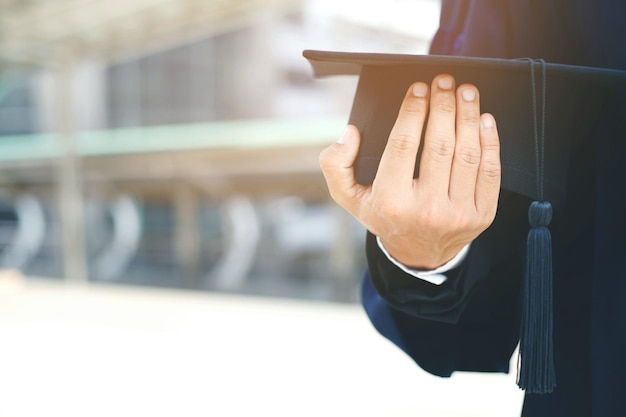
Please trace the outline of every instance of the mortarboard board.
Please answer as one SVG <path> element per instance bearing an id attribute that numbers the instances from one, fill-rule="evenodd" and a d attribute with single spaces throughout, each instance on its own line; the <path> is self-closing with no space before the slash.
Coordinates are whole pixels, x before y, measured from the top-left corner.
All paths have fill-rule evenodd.
<path id="1" fill-rule="evenodd" d="M 585 141 L 602 109 L 602 100 L 607 89 L 616 85 L 626 85 L 626 71 L 548 63 L 542 60 L 479 58 L 452 56 L 333 52 L 307 50 L 302 53 L 309 61 L 316 76 L 345 75 L 358 75 L 359 79 L 349 120 L 361 133 L 361 145 L 355 163 L 356 181 L 366 185 L 373 181 L 388 138 L 409 85 L 417 81 L 429 83 L 437 74 L 446 73 L 455 77 L 457 84 L 472 83 L 479 89 L 481 112 L 492 112 L 497 122 L 501 146 L 502 188 L 524 195 L 534 200 L 529 210 L 530 230 L 527 243 L 527 258 L 524 285 L 523 314 L 520 335 L 520 364 L 518 371 L 518 384 L 529 393 L 550 393 L 556 384 L 552 354 L 552 282 L 551 237 L 547 227 L 551 221 L 553 204 L 557 211 L 564 208 L 568 171 L 571 151 Z M 415 171 L 417 175 L 419 161 L 418 157 Z"/>

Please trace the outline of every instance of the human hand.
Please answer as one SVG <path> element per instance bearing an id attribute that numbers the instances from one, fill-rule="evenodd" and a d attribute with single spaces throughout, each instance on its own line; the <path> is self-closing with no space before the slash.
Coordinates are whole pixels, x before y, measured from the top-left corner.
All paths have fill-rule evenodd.
<path id="1" fill-rule="evenodd" d="M 430 89 L 426 83 L 415 83 L 409 88 L 381 159 L 375 179 L 371 185 L 360 185 L 355 181 L 354 164 L 360 141 L 360 134 L 355 126 L 349 125 L 339 141 L 320 153 L 320 164 L 332 198 L 358 220 L 372 233 L 378 236 L 391 256 L 406 266 L 422 269 L 435 269 L 450 260 L 465 246 L 481 234 L 494 220 L 497 208 L 501 177 L 499 140 L 494 118 L 489 114 L 480 114 L 479 93 L 476 87 L 465 83 L 455 91 L 455 81 L 451 76 L 443 74 L 434 78 Z M 425 133 L 418 178 L 413 178 L 415 163 L 424 127 Z"/>

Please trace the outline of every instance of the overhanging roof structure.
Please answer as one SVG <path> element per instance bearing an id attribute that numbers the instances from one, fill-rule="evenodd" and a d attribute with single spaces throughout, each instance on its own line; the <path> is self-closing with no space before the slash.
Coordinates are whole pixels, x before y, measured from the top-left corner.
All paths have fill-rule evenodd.
<path id="1" fill-rule="evenodd" d="M 236 29 L 270 14 L 297 8 L 302 0 L 0 0 L 0 66 L 25 65 L 47 66 L 55 63 L 69 52 L 80 57 L 96 57 L 107 60 L 113 60 L 175 46 L 195 39 Z"/>

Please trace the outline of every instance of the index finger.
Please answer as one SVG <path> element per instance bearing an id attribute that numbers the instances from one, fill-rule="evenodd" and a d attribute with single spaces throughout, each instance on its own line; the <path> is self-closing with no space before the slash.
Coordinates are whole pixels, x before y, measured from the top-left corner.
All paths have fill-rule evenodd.
<path id="1" fill-rule="evenodd" d="M 428 110 L 428 85 L 419 81 L 409 88 L 400 108 L 398 117 L 392 129 L 381 159 L 375 179 L 375 184 L 394 184 L 397 188 L 399 184 L 401 189 L 405 186 L 412 186 L 417 155 L 420 144 L 421 136 Z"/>

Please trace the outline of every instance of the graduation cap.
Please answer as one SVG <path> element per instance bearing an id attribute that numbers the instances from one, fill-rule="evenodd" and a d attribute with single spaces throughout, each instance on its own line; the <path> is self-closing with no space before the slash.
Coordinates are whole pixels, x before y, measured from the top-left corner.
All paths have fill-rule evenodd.
<path id="1" fill-rule="evenodd" d="M 570 153 L 585 140 L 602 108 L 599 104 L 605 90 L 617 84 L 626 85 L 626 71 L 548 63 L 542 60 L 481 58 L 450 56 L 335 52 L 306 50 L 302 53 L 309 61 L 316 76 L 345 75 L 360 75 L 349 121 L 360 130 L 361 143 L 355 164 L 356 181 L 361 184 L 370 184 L 374 178 L 389 135 L 408 87 L 418 81 L 429 83 L 437 74 L 446 73 L 455 77 L 457 84 L 470 83 L 479 88 L 481 112 L 492 112 L 497 122 L 501 146 L 502 188 L 524 195 L 534 200 L 529 209 L 530 231 L 528 235 L 522 322 L 520 333 L 520 360 L 518 372 L 518 384 L 529 393 L 550 393 L 556 384 L 552 353 L 552 282 L 551 239 L 548 227 L 552 217 L 552 208 L 562 210 L 566 200 L 566 186 L 570 160 Z M 419 161 L 418 155 L 415 171 L 417 177 Z"/>

